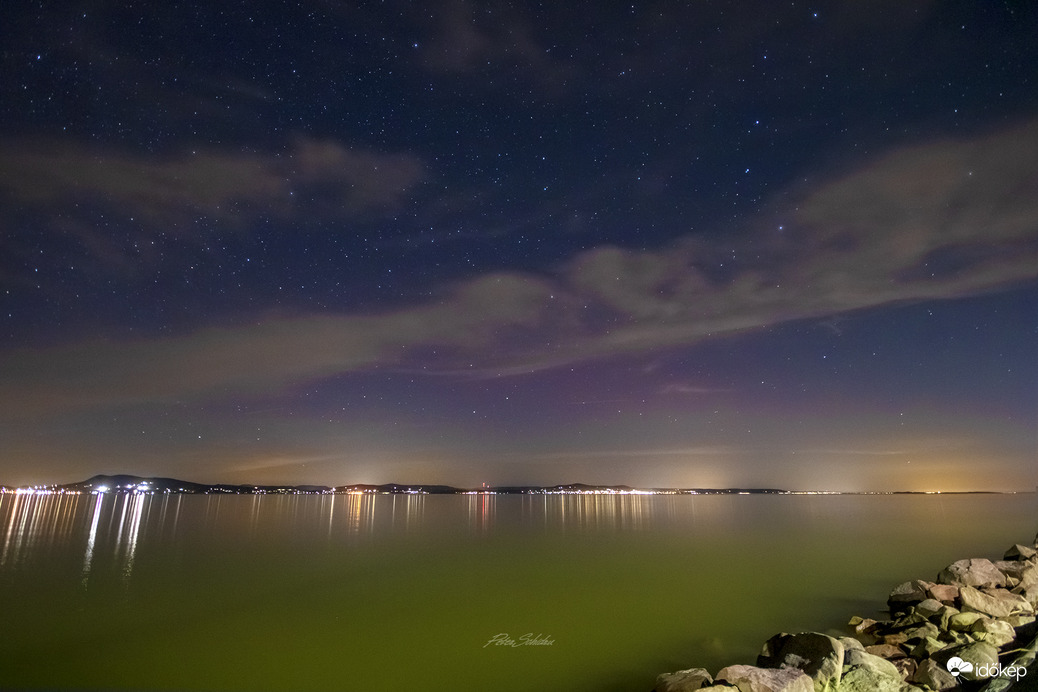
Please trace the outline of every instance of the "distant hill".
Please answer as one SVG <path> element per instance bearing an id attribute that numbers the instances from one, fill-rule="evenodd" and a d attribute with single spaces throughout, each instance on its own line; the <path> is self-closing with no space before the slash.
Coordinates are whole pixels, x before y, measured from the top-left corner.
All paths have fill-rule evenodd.
<path id="1" fill-rule="evenodd" d="M 489 492 L 497 494 L 570 494 L 621 493 L 642 492 L 680 494 L 780 494 L 788 491 L 771 488 L 703 488 L 689 489 L 655 488 L 639 491 L 627 485 L 605 486 L 580 483 L 561 484 L 553 486 L 501 486 L 467 489 L 438 484 L 403 484 L 399 483 L 342 485 L 334 487 L 319 485 L 261 485 L 239 484 L 206 484 L 165 477 L 145 477 L 128 474 L 99 474 L 83 481 L 49 487 L 55 491 L 98 492 L 145 492 L 203 494 L 315 494 L 340 493 L 407 494 L 459 494 L 477 492 Z"/>
<path id="2" fill-rule="evenodd" d="M 83 481 L 57 485 L 37 485 L 22 488 L 0 485 L 0 492 L 114 492 L 118 493 L 147 492 L 194 494 L 332 494 L 355 493 L 388 494 L 456 494 L 489 493 L 506 495 L 581 494 L 657 494 L 680 495 L 791 494 L 931 494 L 923 491 L 866 491 L 861 493 L 832 491 L 792 491 L 776 488 L 636 488 L 626 485 L 603 486 L 580 483 L 561 484 L 552 486 L 515 485 L 472 488 L 468 489 L 439 484 L 403 484 L 399 483 L 343 485 L 339 486 L 309 485 L 206 484 L 165 477 L 146 477 L 129 474 L 100 474 Z M 987 494 L 992 491 L 955 491 L 941 494 Z"/>
<path id="3" fill-rule="evenodd" d="M 205 484 L 164 477 L 144 477 L 126 474 L 108 475 L 100 474 L 80 482 L 62 485 L 59 489 L 93 492 L 104 488 L 108 491 L 115 492 L 148 491 L 160 492 L 206 494 L 222 493 L 229 494 L 312 493 L 323 493 L 332 492 L 332 488 L 325 486 L 304 485 L 296 486 L 211 484 Z"/>

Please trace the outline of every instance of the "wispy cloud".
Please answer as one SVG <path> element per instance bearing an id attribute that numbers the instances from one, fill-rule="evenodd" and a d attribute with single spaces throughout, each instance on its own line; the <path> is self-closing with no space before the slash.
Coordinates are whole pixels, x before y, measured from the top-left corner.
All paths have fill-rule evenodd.
<path id="1" fill-rule="evenodd" d="M 259 218 L 324 220 L 354 218 L 359 215 L 389 209 L 400 203 L 424 174 L 422 161 L 407 153 L 386 153 L 349 147 L 337 141 L 298 137 L 280 151 L 202 147 L 164 156 L 97 148 L 56 140 L 12 142 L 0 149 L 0 198 L 10 211 L 2 224 L 9 227 L 21 217 L 34 219 L 34 225 L 44 231 L 75 233 L 88 248 L 103 245 L 104 235 L 98 229 L 121 223 L 145 236 L 196 237 L 201 227 L 245 228 Z"/>
<path id="2" fill-rule="evenodd" d="M 1035 279 L 1038 274 L 1038 123 L 971 140 L 941 142 L 895 151 L 807 193 L 784 214 L 786 228 L 778 234 L 765 218 L 744 233 L 731 274 L 721 281 L 707 264 L 731 253 L 698 238 L 686 238 L 655 252 L 602 247 L 582 253 L 550 276 L 497 272 L 458 282 L 428 302 L 380 314 L 326 314 L 270 319 L 246 326 L 207 329 L 174 338 L 87 342 L 48 350 L 7 352 L 0 363 L 0 397 L 27 412 L 189 397 L 217 397 L 240 391 L 269 393 L 325 377 L 377 367 L 502 376 L 624 354 L 642 353 L 803 318 L 816 318 L 898 302 L 960 297 Z M 133 183 L 129 162 L 83 163 L 75 178 L 88 180 L 87 169 L 107 179 L 103 189 L 149 215 L 182 214 L 169 198 L 190 199 L 217 212 L 241 191 L 269 190 L 268 209 L 290 209 L 286 184 L 266 165 L 245 157 L 212 157 L 198 169 L 185 160 L 155 165 L 152 179 Z M 386 162 L 376 156 L 365 158 L 328 143 L 303 142 L 296 148 L 296 164 L 287 167 L 296 181 L 336 179 L 342 186 L 343 203 L 361 207 L 393 201 L 394 194 L 350 187 L 350 181 Z M 41 158 L 25 176 L 39 185 L 8 181 L 6 191 L 27 203 L 46 204 L 53 190 L 68 187 L 70 173 L 46 171 Z M 401 158 L 385 173 L 400 191 L 418 175 L 417 164 Z M 192 172 L 192 183 L 159 193 L 176 179 L 177 171 Z M 222 180 L 231 170 L 254 176 L 249 184 Z M 212 179 L 215 189 L 202 190 L 201 181 Z"/>

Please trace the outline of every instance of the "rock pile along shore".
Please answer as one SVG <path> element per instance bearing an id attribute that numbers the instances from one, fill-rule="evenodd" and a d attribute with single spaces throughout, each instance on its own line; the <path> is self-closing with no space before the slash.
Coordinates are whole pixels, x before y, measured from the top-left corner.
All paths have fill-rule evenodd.
<path id="1" fill-rule="evenodd" d="M 653 692 L 691 692 L 695 690 L 738 690 L 742 692 L 906 692 L 918 690 L 979 689 L 991 679 L 1004 683 L 1025 678 L 1029 670 L 1012 664 L 1013 656 L 1035 638 L 1038 603 L 1038 535 L 1033 545 L 1013 545 L 999 562 L 980 558 L 958 560 L 939 572 L 935 582 L 916 579 L 896 586 L 887 600 L 891 619 L 882 621 L 856 616 L 850 619 L 846 636 L 835 636 L 814 632 L 777 634 L 765 643 L 755 665 L 729 665 L 713 676 L 701 667 L 659 675 Z"/>

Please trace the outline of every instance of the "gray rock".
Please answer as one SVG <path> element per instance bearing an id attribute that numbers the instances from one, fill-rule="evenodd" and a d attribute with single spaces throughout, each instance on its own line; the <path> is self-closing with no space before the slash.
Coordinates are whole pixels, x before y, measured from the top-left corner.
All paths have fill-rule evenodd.
<path id="1" fill-rule="evenodd" d="M 921 659 L 928 658 L 933 654 L 940 651 L 949 645 L 935 637 L 927 637 L 919 642 L 911 651 L 912 658 Z"/>
<path id="2" fill-rule="evenodd" d="M 1012 579 L 1016 580 L 1017 584 L 1029 585 L 1033 583 L 1038 583 L 1038 565 L 1029 561 L 999 561 L 992 563 L 1007 576 L 1007 582 Z"/>
<path id="3" fill-rule="evenodd" d="M 888 605 L 903 604 L 910 604 L 922 601 L 929 597 L 928 590 L 934 584 L 923 580 L 912 580 L 898 585 L 891 591 L 888 597 Z"/>
<path id="4" fill-rule="evenodd" d="M 1006 550 L 1004 557 L 1005 560 L 1024 560 L 1038 556 L 1038 551 L 1037 549 L 1020 544 L 1016 544 Z M 1036 537 L 1036 541 L 1038 541 L 1038 537 Z"/>
<path id="5" fill-rule="evenodd" d="M 891 645 L 897 647 L 906 643 L 908 639 L 904 632 L 895 632 L 883 635 L 879 640 L 878 643 L 882 645 Z"/>
<path id="6" fill-rule="evenodd" d="M 942 633 L 939 639 L 946 644 L 946 647 L 968 644 L 974 642 L 974 636 L 970 633 L 954 631 L 947 631 Z"/>
<path id="7" fill-rule="evenodd" d="M 984 558 L 974 558 L 956 561 L 940 572 L 938 576 L 939 583 L 973 587 L 1003 587 L 1007 584 L 1005 576 L 991 561 Z"/>
<path id="8" fill-rule="evenodd" d="M 1030 624 L 1036 621 L 1036 616 L 1030 615 L 1014 615 L 1007 618 L 1001 619 L 1010 625 L 1014 628 L 1020 628 Z"/>
<path id="9" fill-rule="evenodd" d="M 957 679 L 944 667 L 932 659 L 927 659 L 918 663 L 918 666 L 912 676 L 910 681 L 922 685 L 924 685 L 934 690 L 945 690 L 955 688 L 958 684 Z"/>
<path id="10" fill-rule="evenodd" d="M 935 615 L 931 620 L 933 622 L 937 625 L 940 630 L 949 630 L 951 619 L 956 615 L 961 613 L 958 609 L 948 605 L 944 605 Z"/>
<path id="11" fill-rule="evenodd" d="M 866 652 L 885 659 L 891 660 L 904 657 L 907 655 L 904 650 L 897 646 L 889 644 L 879 644 L 864 648 Z"/>
<path id="12" fill-rule="evenodd" d="M 810 677 L 804 671 L 794 668 L 766 668 L 744 665 L 732 665 L 719 671 L 716 678 L 718 682 L 726 682 L 737 687 L 742 692 L 815 692 L 815 688 Z"/>
<path id="13" fill-rule="evenodd" d="M 906 629 L 902 631 L 906 642 L 911 642 L 918 639 L 935 638 L 939 636 L 941 630 L 931 622 L 925 621 L 923 623 Z"/>
<path id="14" fill-rule="evenodd" d="M 860 635 L 872 633 L 879 623 L 875 620 L 870 618 L 865 618 L 858 616 L 853 616 L 848 622 L 848 626 L 851 627 L 853 632 Z"/>
<path id="15" fill-rule="evenodd" d="M 845 659 L 844 663 L 845 671 L 849 668 L 862 667 L 870 669 L 878 675 L 884 677 L 892 678 L 900 682 L 901 678 L 900 672 L 894 664 L 882 657 L 868 653 L 863 650 L 852 649 L 845 651 Z M 841 679 L 840 688 L 843 689 L 846 684 L 846 671 Z"/>
<path id="16" fill-rule="evenodd" d="M 702 668 L 693 668 L 670 673 L 661 674 L 656 678 L 656 682 L 653 692 L 693 692 L 701 689 L 705 686 L 712 685 L 713 679 L 709 672 Z"/>
<path id="17" fill-rule="evenodd" d="M 1025 587 L 1038 584 L 1038 564 L 1034 560 L 1021 563 L 1026 566 L 1019 572 L 1019 585 Z"/>
<path id="18" fill-rule="evenodd" d="M 819 692 L 835 686 L 839 683 L 844 663 L 844 646 L 840 641 L 827 635 L 812 632 L 793 634 L 782 633 L 773 637 L 766 642 L 757 660 L 757 665 L 766 668 L 790 667 L 802 670 L 813 680 L 815 692 Z"/>
<path id="19" fill-rule="evenodd" d="M 958 676 L 964 679 L 971 680 L 979 679 L 975 672 L 976 667 L 983 665 L 994 665 L 998 663 L 998 649 L 987 642 L 975 642 L 964 646 L 950 647 L 936 655 L 931 659 L 946 671 L 952 658 L 957 658 L 972 665 L 974 672 L 964 671 Z"/>
<path id="20" fill-rule="evenodd" d="M 1012 592 L 1019 595 L 1031 605 L 1033 609 L 1038 610 L 1038 584 L 1033 584 L 1026 586 L 1018 586 Z"/>
<path id="21" fill-rule="evenodd" d="M 914 607 L 910 606 L 907 612 L 889 624 L 891 628 L 898 629 L 907 629 L 914 626 L 922 625 L 928 623 L 928 618 L 914 612 Z"/>
<path id="22" fill-rule="evenodd" d="M 960 612 L 950 617 L 947 629 L 954 631 L 968 631 L 976 622 L 984 617 L 981 613 L 975 612 Z"/>
<path id="23" fill-rule="evenodd" d="M 990 618 L 981 618 L 970 628 L 970 632 L 976 640 L 991 644 L 999 648 L 1012 641 L 1016 638 L 1016 633 L 1012 625 L 1004 621 Z"/>
<path id="24" fill-rule="evenodd" d="M 944 605 L 938 600 L 932 598 L 928 598 L 914 605 L 915 613 L 922 615 L 924 617 L 929 618 L 939 612 Z"/>
<path id="25" fill-rule="evenodd" d="M 902 679 L 899 675 L 892 677 L 881 675 L 871 668 L 863 667 L 854 667 L 844 672 L 839 688 L 840 692 L 900 692 L 902 685 Z"/>
<path id="26" fill-rule="evenodd" d="M 953 604 L 959 596 L 958 586 L 946 584 L 935 584 L 928 589 L 928 595 L 936 600 L 946 604 Z"/>
<path id="27" fill-rule="evenodd" d="M 982 591 L 964 585 L 960 590 L 960 597 L 964 611 L 970 610 L 998 618 L 1007 617 L 1017 614 L 1028 615 L 1034 614 L 1034 608 L 1025 598 L 1004 589 L 990 589 Z"/>
<path id="28" fill-rule="evenodd" d="M 848 651 L 855 650 L 865 651 L 864 645 L 857 639 L 850 637 L 839 637 L 838 640 L 843 644 L 845 652 L 845 656 Z"/>
<path id="29" fill-rule="evenodd" d="M 912 679 L 918 667 L 918 662 L 914 659 L 906 657 L 904 658 L 891 659 L 891 663 L 900 671 L 902 679 L 908 681 Z"/>

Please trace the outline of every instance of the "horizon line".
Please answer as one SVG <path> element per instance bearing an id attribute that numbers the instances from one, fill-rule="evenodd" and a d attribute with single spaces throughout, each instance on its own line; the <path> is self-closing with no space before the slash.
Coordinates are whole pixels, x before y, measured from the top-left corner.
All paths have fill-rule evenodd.
<path id="1" fill-rule="evenodd" d="M 168 488 L 161 489 L 162 493 L 207 494 L 211 491 L 226 494 L 266 494 L 270 491 L 301 494 L 347 494 L 353 489 L 366 488 L 364 492 L 390 494 L 535 494 L 539 491 L 561 491 L 566 489 L 587 488 L 590 492 L 575 492 L 567 494 L 744 494 L 870 495 L 903 494 L 1025 494 L 1038 492 L 1038 486 L 1029 490 L 909 490 L 901 489 L 867 490 L 793 489 L 770 486 L 636 486 L 624 483 L 610 484 L 576 482 L 558 483 L 549 485 L 516 483 L 484 484 L 480 487 L 457 486 L 443 483 L 401 483 L 393 481 L 382 483 L 348 483 L 336 485 L 309 483 L 267 484 L 241 483 L 202 483 L 164 476 L 144 476 L 126 473 L 102 473 L 83 480 L 66 483 L 39 483 L 17 486 L 0 484 L 0 493 L 41 494 L 79 492 L 69 489 L 78 486 L 90 487 L 90 481 L 103 477 L 124 477 L 136 480 L 133 487 L 117 485 L 114 490 L 103 486 L 102 492 L 131 493 L 153 493 L 160 490 L 145 487 L 156 480 L 171 481 L 197 487 L 192 489 L 182 488 L 172 491 Z M 445 489 L 444 493 L 429 493 L 428 488 Z M 506 492 L 513 489 L 520 492 Z"/>

